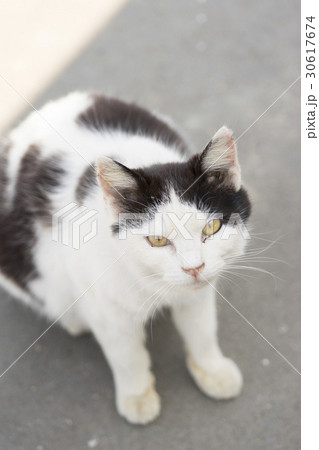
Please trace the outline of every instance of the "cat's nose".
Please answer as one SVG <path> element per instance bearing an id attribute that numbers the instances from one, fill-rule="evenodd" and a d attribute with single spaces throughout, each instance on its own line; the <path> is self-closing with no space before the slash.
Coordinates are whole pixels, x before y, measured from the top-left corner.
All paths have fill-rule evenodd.
<path id="1" fill-rule="evenodd" d="M 202 269 L 204 268 L 205 264 L 206 263 L 202 263 L 201 265 L 196 267 L 190 268 L 186 268 L 182 267 L 182 270 L 186 273 L 196 278 Z"/>

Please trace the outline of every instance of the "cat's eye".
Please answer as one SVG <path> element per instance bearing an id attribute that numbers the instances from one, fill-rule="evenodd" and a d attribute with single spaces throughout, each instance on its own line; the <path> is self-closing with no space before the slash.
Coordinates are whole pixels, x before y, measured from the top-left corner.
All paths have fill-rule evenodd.
<path id="1" fill-rule="evenodd" d="M 146 238 L 151 246 L 158 247 L 163 247 L 170 244 L 170 242 L 166 237 L 162 236 L 149 236 Z"/>
<path id="2" fill-rule="evenodd" d="M 210 221 L 204 226 L 202 232 L 205 237 L 209 236 L 208 237 L 216 233 L 220 230 L 222 223 L 220 219 L 214 219 Z"/>

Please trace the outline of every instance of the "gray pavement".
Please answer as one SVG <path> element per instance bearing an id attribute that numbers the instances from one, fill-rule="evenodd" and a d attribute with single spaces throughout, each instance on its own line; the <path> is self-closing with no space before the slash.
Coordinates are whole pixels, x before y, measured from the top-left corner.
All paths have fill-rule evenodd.
<path id="1" fill-rule="evenodd" d="M 185 369 L 181 344 L 168 316 L 157 320 L 153 327 L 153 340 L 149 344 L 153 359 L 158 389 L 163 401 L 162 416 L 146 429 L 129 425 L 117 415 L 114 406 L 114 391 L 110 371 L 92 336 L 72 338 L 56 325 L 0 379 L 0 449 L 76 450 L 91 448 L 130 450 L 187 449 L 249 450 L 254 449 L 300 449 L 300 420 L 299 413 L 300 376 L 258 333 L 223 300 L 219 298 L 220 338 L 225 354 L 234 358 L 243 371 L 245 384 L 242 396 L 233 401 L 219 402 L 208 399 L 197 390 Z M 201 150 L 213 132 L 226 123 L 239 136 L 299 75 L 299 2 L 295 0 L 258 2 L 248 0 L 220 2 L 214 1 L 194 1 L 136 0 L 129 3 L 70 66 L 38 101 L 37 105 L 75 89 L 93 89 L 137 101 L 172 117 L 186 133 L 196 149 Z M 300 143 L 299 118 L 300 86 L 298 81 L 238 142 L 243 174 L 253 202 L 252 226 L 257 237 L 272 241 L 281 238 L 266 254 L 289 263 L 258 264 L 281 278 L 276 280 L 262 273 L 246 273 L 255 276 L 248 282 L 235 277 L 234 284 L 222 284 L 222 293 L 272 345 L 299 370 L 300 295 L 299 274 L 300 244 L 300 169 L 299 153 Z M 49 324 L 1 292 L 0 305 L 0 367 L 1 373 Z M 266 246 L 269 242 L 255 238 L 254 246 Z"/>

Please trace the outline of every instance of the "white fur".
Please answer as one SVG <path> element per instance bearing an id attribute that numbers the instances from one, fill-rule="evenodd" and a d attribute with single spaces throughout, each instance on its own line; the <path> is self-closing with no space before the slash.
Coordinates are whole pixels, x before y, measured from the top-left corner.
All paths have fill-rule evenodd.
<path id="1" fill-rule="evenodd" d="M 87 198 L 85 204 L 89 208 L 97 211 L 98 234 L 78 250 L 52 240 L 51 229 L 39 223 L 37 227 L 37 243 L 34 252 L 35 263 L 42 275 L 29 284 L 30 293 L 44 302 L 42 308 L 2 275 L 0 281 L 14 296 L 26 301 L 53 321 L 65 312 L 74 301 L 73 306 L 59 321 L 73 335 L 89 330 L 95 335 L 112 369 L 116 388 L 116 402 L 119 413 L 132 423 L 147 423 L 156 418 L 160 411 L 160 400 L 155 388 L 150 359 L 144 345 L 143 323 L 164 305 L 172 308 L 175 323 L 185 343 L 188 368 L 198 386 L 207 394 L 216 398 L 229 398 L 240 393 L 242 382 L 239 370 L 235 364 L 223 356 L 217 342 L 217 323 L 213 289 L 207 282 L 214 284 L 220 271 L 226 264 L 225 258 L 240 255 L 245 248 L 241 236 L 233 235 L 227 240 L 221 239 L 223 228 L 205 243 L 201 242 L 201 230 L 210 217 L 207 213 L 198 220 L 196 208 L 188 206 L 172 192 L 168 203 L 159 208 L 163 218 L 163 236 L 174 235 L 174 245 L 161 248 L 151 247 L 142 235 L 128 231 L 126 240 L 117 240 L 112 236 L 110 227 L 113 222 L 112 206 L 104 202 L 102 191 L 97 187 Z M 9 155 L 9 173 L 10 181 L 8 195 L 12 200 L 20 161 L 29 145 L 38 145 L 44 157 L 59 152 L 63 155 L 67 174 L 63 186 L 51 197 L 55 211 L 72 202 L 76 202 L 75 187 L 88 162 L 92 164 L 101 156 L 115 157 L 129 168 L 146 166 L 150 164 L 183 161 L 177 151 L 144 136 L 130 136 L 121 132 L 96 132 L 80 126 L 73 119 L 90 105 L 91 99 L 87 94 L 75 93 L 55 102 L 48 103 L 40 112 L 41 116 L 34 112 L 9 135 L 13 145 Z M 198 266 L 205 262 L 198 284 L 181 268 Z M 185 239 L 176 223 L 188 213 L 187 229 L 193 239 Z M 155 220 L 148 222 L 149 230 L 155 229 Z"/>

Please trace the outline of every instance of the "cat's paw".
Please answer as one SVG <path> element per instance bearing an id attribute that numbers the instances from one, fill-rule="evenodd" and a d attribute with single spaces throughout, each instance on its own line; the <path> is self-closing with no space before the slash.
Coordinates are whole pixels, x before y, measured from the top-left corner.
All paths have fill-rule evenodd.
<path id="1" fill-rule="evenodd" d="M 135 424 L 139 424 L 144 425 L 156 419 L 160 415 L 161 405 L 160 398 L 158 394 L 152 384 L 142 395 L 132 396 L 133 395 L 120 397 L 117 402 L 118 411 L 120 415 L 124 417 L 128 422 Z"/>
<path id="2" fill-rule="evenodd" d="M 60 324 L 71 336 L 76 337 L 77 337 L 89 332 L 89 328 L 80 322 L 76 320 L 71 320 L 66 318 L 65 320 L 60 320 Z"/>
<path id="3" fill-rule="evenodd" d="M 242 389 L 243 381 L 241 372 L 235 363 L 230 358 L 223 358 L 218 361 L 213 371 L 207 371 L 196 364 L 190 355 L 187 358 L 187 366 L 193 378 L 199 389 L 207 395 L 216 399 L 229 399 L 238 396 Z"/>

